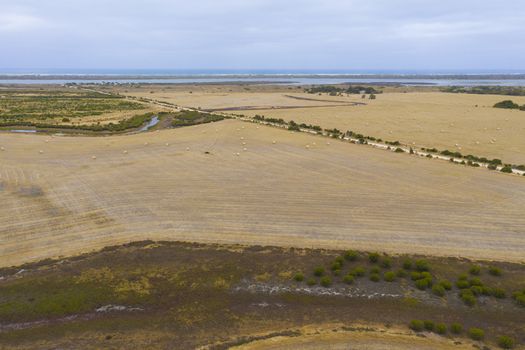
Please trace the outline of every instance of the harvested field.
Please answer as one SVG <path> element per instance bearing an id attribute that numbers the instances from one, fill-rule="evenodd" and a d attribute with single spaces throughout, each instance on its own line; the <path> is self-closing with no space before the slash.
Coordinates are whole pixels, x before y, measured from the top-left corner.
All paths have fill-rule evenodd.
<path id="1" fill-rule="evenodd" d="M 525 184 L 522 178 L 376 150 L 336 141 L 326 144 L 327 139 L 236 121 L 227 121 L 178 129 L 124 136 L 99 137 L 54 137 L 35 135 L 0 134 L 0 197 L 3 207 L 0 213 L 1 265 L 5 266 L 56 256 L 73 254 L 131 240 L 154 239 L 327 247 L 373 249 L 395 253 L 414 253 L 516 261 L 522 261 L 525 248 L 524 230 Z"/>
<path id="2" fill-rule="evenodd" d="M 419 147 L 434 147 L 489 158 L 498 158 L 512 164 L 525 164 L 525 112 L 516 110 L 492 109 L 493 104 L 509 98 L 520 104 L 525 104 L 525 97 L 493 95 L 475 95 L 443 93 L 431 88 L 412 89 L 408 88 L 387 89 L 386 93 L 378 95 L 376 100 L 362 99 L 360 95 L 338 96 L 307 94 L 295 88 L 291 90 L 286 87 L 249 87 L 249 91 L 238 87 L 219 86 L 179 87 L 174 88 L 154 86 L 148 88 L 130 89 L 122 94 L 152 98 L 185 106 L 216 110 L 221 108 L 225 111 L 253 116 L 257 114 L 316 125 L 330 129 L 351 130 L 359 133 L 392 141 L 398 140 L 407 144 L 414 144 Z M 367 105 L 341 105 L 345 100 L 349 103 L 363 102 Z M 403 93 L 404 89 L 413 92 Z"/>

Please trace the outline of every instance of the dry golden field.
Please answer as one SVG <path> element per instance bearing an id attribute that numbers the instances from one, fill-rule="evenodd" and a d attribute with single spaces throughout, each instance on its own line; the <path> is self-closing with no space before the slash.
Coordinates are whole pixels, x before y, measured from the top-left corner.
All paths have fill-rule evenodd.
<path id="1" fill-rule="evenodd" d="M 297 88 L 265 86 L 261 87 L 217 86 L 207 86 L 162 87 L 154 86 L 127 90 L 124 94 L 153 98 L 189 107 L 200 107 L 204 109 L 240 109 L 232 112 L 252 116 L 258 114 L 317 125 L 326 128 L 337 128 L 344 131 L 348 130 L 392 141 L 398 140 L 406 144 L 414 144 L 419 147 L 434 147 L 489 158 L 498 158 L 506 162 L 516 164 L 525 164 L 525 112 L 516 110 L 492 109 L 494 103 L 507 99 L 511 99 L 520 104 L 525 104 L 525 97 L 490 95 L 474 95 L 443 93 L 431 88 L 410 89 L 410 93 L 396 92 L 391 88 L 385 93 L 377 96 L 376 100 L 362 99 L 358 95 L 344 96 L 315 95 L 303 93 Z M 344 102 L 365 102 L 365 106 L 344 105 Z M 323 100 L 327 101 L 311 101 L 295 99 L 287 96 Z"/>
<path id="2" fill-rule="evenodd" d="M 525 181 L 518 177 L 377 150 L 368 147 L 333 141 L 328 145 L 325 138 L 232 120 L 217 123 L 124 136 L 92 137 L 52 137 L 44 135 L 0 135 L 0 200 L 2 207 L 0 214 L 0 265 L 4 266 L 50 257 L 73 254 L 132 240 L 153 239 L 327 247 L 386 251 L 392 253 L 416 253 L 514 261 L 522 261 L 525 248 Z"/>
<path id="3" fill-rule="evenodd" d="M 365 326 L 362 328 L 367 330 L 344 332 L 346 331 L 333 332 L 334 325 L 330 328 L 326 327 L 304 327 L 300 336 L 286 337 L 281 336 L 257 341 L 231 348 L 237 350 L 293 350 L 306 349 L 310 350 L 319 349 L 344 350 L 358 349 L 377 350 L 408 350 L 412 349 L 417 350 L 464 350 L 473 348 L 473 342 L 463 340 L 456 345 L 454 339 L 449 339 L 433 335 L 422 337 L 399 328 L 379 330 Z M 354 325 L 353 328 L 359 328 L 359 326 Z"/>

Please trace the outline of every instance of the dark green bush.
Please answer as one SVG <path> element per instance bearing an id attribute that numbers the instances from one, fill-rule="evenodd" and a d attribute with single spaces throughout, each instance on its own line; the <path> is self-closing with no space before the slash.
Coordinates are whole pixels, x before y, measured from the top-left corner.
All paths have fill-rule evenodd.
<path id="1" fill-rule="evenodd" d="M 426 260 L 420 259 L 415 261 L 415 266 L 416 270 L 421 272 L 424 271 L 428 271 L 430 270 L 430 266 L 428 262 Z"/>
<path id="2" fill-rule="evenodd" d="M 423 279 L 417 280 L 415 283 L 416 287 L 421 290 L 424 290 L 428 288 L 432 285 L 432 280 L 425 278 Z"/>
<path id="3" fill-rule="evenodd" d="M 460 334 L 463 330 L 463 326 L 461 324 L 457 323 L 452 323 L 449 328 L 451 332 L 452 333 L 456 334 Z"/>
<path id="4" fill-rule="evenodd" d="M 377 263 L 379 260 L 380 256 L 379 254 L 374 252 L 375 253 L 370 253 L 368 254 L 368 258 L 371 263 Z"/>
<path id="5" fill-rule="evenodd" d="M 404 260 L 402 265 L 405 270 L 409 270 L 411 269 L 413 264 L 411 259 L 406 259 Z"/>
<path id="6" fill-rule="evenodd" d="M 361 277 L 365 275 L 366 271 L 363 267 L 357 267 L 352 270 L 352 274 L 357 277 Z"/>
<path id="7" fill-rule="evenodd" d="M 424 323 L 424 328 L 428 331 L 433 331 L 435 327 L 435 326 L 434 322 L 429 320 L 425 320 Z"/>
<path id="8" fill-rule="evenodd" d="M 507 173 L 512 173 L 513 171 L 512 172 L 512 167 L 507 165 L 500 169 L 500 172 Z"/>
<path id="9" fill-rule="evenodd" d="M 451 290 L 452 288 L 452 283 L 450 281 L 446 280 L 441 280 L 440 282 L 439 280 L 439 285 L 440 285 L 446 290 Z"/>
<path id="10" fill-rule="evenodd" d="M 384 257 L 381 261 L 380 266 L 386 269 L 387 269 L 391 268 L 392 264 L 391 258 L 387 257 Z"/>
<path id="11" fill-rule="evenodd" d="M 477 300 L 475 296 L 471 290 L 469 289 L 465 289 L 461 291 L 460 296 L 462 300 L 465 304 L 469 306 L 473 306 L 476 304 Z"/>
<path id="12" fill-rule="evenodd" d="M 399 269 L 396 273 L 397 277 L 402 278 L 408 277 L 407 276 L 407 272 L 405 270 Z"/>
<path id="13" fill-rule="evenodd" d="M 514 109 L 519 109 L 520 106 L 512 101 L 513 100 L 505 100 L 495 104 L 493 107 L 495 108 Z"/>
<path id="14" fill-rule="evenodd" d="M 502 274 L 502 272 L 500 268 L 493 266 L 489 266 L 489 273 L 494 276 L 501 276 Z"/>
<path id="15" fill-rule="evenodd" d="M 420 320 L 412 320 L 409 324 L 409 328 L 413 330 L 413 331 L 420 332 L 424 330 L 424 322 Z"/>
<path id="16" fill-rule="evenodd" d="M 334 261 L 338 263 L 342 266 L 344 263 L 344 258 L 343 256 L 340 256 L 336 257 Z"/>
<path id="17" fill-rule="evenodd" d="M 380 280 L 380 275 L 376 273 L 374 273 L 370 275 L 369 279 L 374 282 L 379 282 Z"/>
<path id="18" fill-rule="evenodd" d="M 475 277 L 469 280 L 469 284 L 472 286 L 483 286 L 483 284 L 481 280 L 479 278 Z"/>
<path id="19" fill-rule="evenodd" d="M 442 335 L 447 333 L 447 328 L 446 324 L 442 323 L 437 323 L 435 329 L 436 333 L 440 334 Z"/>
<path id="20" fill-rule="evenodd" d="M 484 337 L 484 332 L 482 329 L 473 327 L 474 328 L 470 328 L 468 333 L 469 333 L 470 338 L 474 340 L 482 340 Z"/>
<path id="21" fill-rule="evenodd" d="M 358 259 L 358 254 L 357 252 L 352 250 L 348 250 L 344 255 L 345 259 L 349 261 L 354 261 Z"/>
<path id="22" fill-rule="evenodd" d="M 340 270 L 342 266 L 340 262 L 334 261 L 331 265 L 330 269 L 333 271 L 338 270 Z"/>
<path id="23" fill-rule="evenodd" d="M 520 291 L 516 292 L 513 293 L 513 297 L 516 302 L 519 306 L 525 307 L 525 289 L 524 291 Z"/>
<path id="24" fill-rule="evenodd" d="M 492 291 L 491 295 L 495 297 L 495 298 L 502 299 L 506 297 L 506 293 L 504 289 L 500 288 L 493 288 Z"/>
<path id="25" fill-rule="evenodd" d="M 380 268 L 376 266 L 372 266 L 374 267 L 370 268 L 370 274 L 379 274 L 381 270 L 380 269 Z"/>
<path id="26" fill-rule="evenodd" d="M 314 275 L 319 277 L 323 275 L 325 272 L 325 271 L 324 267 L 320 266 L 314 269 Z"/>
<path id="27" fill-rule="evenodd" d="M 475 265 L 473 266 L 469 269 L 469 273 L 473 275 L 479 275 L 481 272 L 481 267 L 479 265 Z"/>
<path id="28" fill-rule="evenodd" d="M 389 271 L 384 274 L 384 280 L 388 282 L 393 282 L 395 280 L 396 276 L 395 272 Z"/>
<path id="29" fill-rule="evenodd" d="M 502 336 L 498 337 L 498 345 L 503 349 L 511 349 L 514 347 L 515 343 L 514 339 L 510 337 L 506 336 Z"/>
<path id="30" fill-rule="evenodd" d="M 411 275 L 411 279 L 415 281 L 423 278 L 420 272 L 411 272 L 410 277 Z"/>
<path id="31" fill-rule="evenodd" d="M 464 280 L 458 280 L 456 283 L 456 287 L 460 289 L 466 289 L 470 287 L 470 283 L 468 281 Z"/>
<path id="32" fill-rule="evenodd" d="M 469 290 L 471 291 L 473 295 L 478 296 L 482 294 L 483 294 L 483 287 L 475 285 L 473 286 L 471 286 Z"/>
<path id="33" fill-rule="evenodd" d="M 295 273 L 294 280 L 298 282 L 302 282 L 304 280 L 304 276 L 302 272 L 301 274 L 300 272 L 296 274 Z"/>
<path id="34" fill-rule="evenodd" d="M 323 276 L 320 280 L 320 284 L 324 287 L 329 287 L 332 283 L 332 281 L 330 277 L 328 276 Z"/>
<path id="35" fill-rule="evenodd" d="M 315 278 L 309 278 L 307 281 L 307 285 L 312 286 L 316 284 L 317 284 L 317 282 Z"/>
<path id="36" fill-rule="evenodd" d="M 343 279 L 344 283 L 348 284 L 352 284 L 354 281 L 354 276 L 350 274 L 347 274 Z"/>
<path id="37" fill-rule="evenodd" d="M 445 295 L 445 289 L 442 285 L 438 284 L 437 284 L 432 287 L 432 292 L 436 295 L 442 297 Z"/>

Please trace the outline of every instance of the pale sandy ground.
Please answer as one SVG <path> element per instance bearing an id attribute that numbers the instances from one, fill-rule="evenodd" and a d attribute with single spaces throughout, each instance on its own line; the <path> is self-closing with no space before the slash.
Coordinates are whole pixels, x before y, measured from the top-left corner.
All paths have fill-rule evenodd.
<path id="1" fill-rule="evenodd" d="M 44 258 L 73 254 L 133 240 L 157 239 L 364 249 L 403 253 L 463 256 L 472 258 L 523 261 L 525 248 L 525 182 L 523 178 L 382 151 L 336 141 L 326 144 L 327 139 L 233 120 L 179 129 L 125 136 L 97 137 L 50 137 L 43 135 L 26 135 L 0 134 L 0 180 L 0 265 L 11 265 Z"/>
<path id="2" fill-rule="evenodd" d="M 496 109 L 492 108 L 495 103 L 507 99 L 511 99 L 520 104 L 525 104 L 525 97 L 485 95 L 452 94 L 437 92 L 385 93 L 377 96 L 377 100 L 361 99 L 358 95 L 344 96 L 321 96 L 297 92 L 296 88 L 288 89 L 282 87 L 272 90 L 268 87 L 244 90 L 240 87 L 232 87 L 230 92 L 228 86 L 201 86 L 197 87 L 157 88 L 128 90 L 127 94 L 157 99 L 189 107 L 197 107 L 214 109 L 246 106 L 262 108 L 258 110 L 247 110 L 234 112 L 252 116 L 256 114 L 319 125 L 325 128 L 337 128 L 341 130 L 350 130 L 392 141 L 398 140 L 404 143 L 427 147 L 435 147 L 442 150 L 447 149 L 481 157 L 498 158 L 514 164 L 525 164 L 525 111 Z M 304 101 L 290 98 L 285 95 L 319 99 L 332 100 L 335 102 Z M 367 106 L 340 106 L 338 101 L 365 102 Z M 309 108 L 272 109 L 271 106 L 304 106 Z"/>

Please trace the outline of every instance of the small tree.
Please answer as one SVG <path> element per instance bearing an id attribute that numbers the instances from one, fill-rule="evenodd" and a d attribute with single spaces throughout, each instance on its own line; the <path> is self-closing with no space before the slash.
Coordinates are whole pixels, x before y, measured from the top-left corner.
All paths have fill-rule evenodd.
<path id="1" fill-rule="evenodd" d="M 317 284 L 317 282 L 315 278 L 309 278 L 307 281 L 307 285 L 312 286 Z"/>

